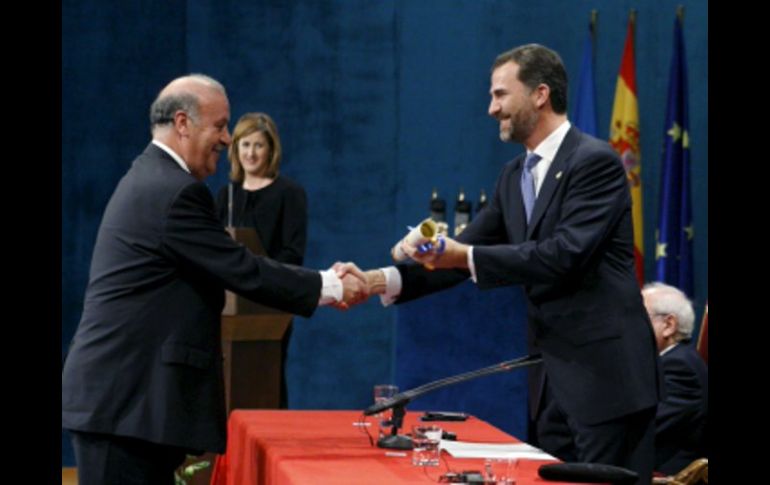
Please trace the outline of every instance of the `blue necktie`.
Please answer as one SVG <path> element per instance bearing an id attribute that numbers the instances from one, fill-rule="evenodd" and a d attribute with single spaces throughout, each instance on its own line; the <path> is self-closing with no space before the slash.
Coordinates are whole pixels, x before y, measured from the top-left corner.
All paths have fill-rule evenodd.
<path id="1" fill-rule="evenodd" d="M 521 188 L 527 223 L 529 223 L 536 197 L 534 180 L 531 170 L 540 161 L 541 157 L 533 152 L 526 157 L 521 177 Z"/>

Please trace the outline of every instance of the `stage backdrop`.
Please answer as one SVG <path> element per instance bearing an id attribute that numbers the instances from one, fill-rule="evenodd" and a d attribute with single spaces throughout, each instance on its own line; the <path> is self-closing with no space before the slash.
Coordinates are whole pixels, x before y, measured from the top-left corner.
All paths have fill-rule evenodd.
<path id="1" fill-rule="evenodd" d="M 430 192 L 435 186 L 452 208 L 460 187 L 475 204 L 482 188 L 491 193 L 499 169 L 522 149 L 499 142 L 496 122 L 487 116 L 490 65 L 498 53 L 521 43 L 538 42 L 560 51 L 572 80 L 576 80 L 590 11 L 597 3 L 583 0 L 546 0 L 538 3 L 503 0 L 423 0 L 163 1 L 64 0 L 62 4 L 62 360 L 79 320 L 96 231 L 107 200 L 132 159 L 149 143 L 148 108 L 158 91 L 173 77 L 199 71 L 223 81 L 229 92 L 233 121 L 247 111 L 265 111 L 277 121 L 284 148 L 283 173 L 306 187 L 310 209 L 307 266 L 324 269 L 337 260 L 352 260 L 364 268 L 389 264 L 388 248 L 412 225 L 427 215 Z M 483 295 L 469 282 L 448 292 L 398 309 L 384 309 L 374 300 L 346 313 L 320 308 L 311 319 L 296 319 L 287 365 L 291 408 L 362 408 L 370 403 L 372 384 L 395 381 L 405 387 L 523 355 L 524 306 L 519 288 L 500 289 Z M 617 1 L 600 7 L 595 68 L 599 133 L 606 138 L 629 9 L 637 8 L 636 61 L 641 133 L 647 275 L 653 274 L 653 243 L 675 6 L 685 5 L 684 35 L 688 59 L 695 243 L 695 293 L 699 313 L 707 296 L 708 270 L 707 179 L 708 3 L 699 0 Z M 469 410 L 523 438 L 526 396 L 521 371 L 450 389 L 412 405 L 452 410 L 470 395 Z M 431 352 L 420 362 L 414 333 L 417 328 L 430 338 L 418 346 Z M 208 183 L 214 192 L 226 182 L 227 164 Z M 63 435 L 63 465 L 74 464 L 69 440 Z"/>

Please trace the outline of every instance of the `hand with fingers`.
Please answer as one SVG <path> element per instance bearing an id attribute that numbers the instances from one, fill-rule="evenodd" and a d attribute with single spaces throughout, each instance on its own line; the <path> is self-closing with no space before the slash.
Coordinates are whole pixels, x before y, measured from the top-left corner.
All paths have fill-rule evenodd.
<path id="1" fill-rule="evenodd" d="M 418 245 L 413 245 L 405 241 L 401 241 L 401 249 L 405 253 L 412 259 L 422 264 L 428 269 L 445 268 L 467 268 L 467 255 L 469 246 L 445 236 L 438 236 L 436 243 L 432 242 Z"/>
<path id="2" fill-rule="evenodd" d="M 335 271 L 338 277 L 342 280 L 343 288 L 343 300 L 333 305 L 336 309 L 346 310 L 355 305 L 366 301 L 370 295 L 370 291 L 366 275 L 361 270 L 358 266 L 351 262 L 336 262 L 332 267 Z"/>

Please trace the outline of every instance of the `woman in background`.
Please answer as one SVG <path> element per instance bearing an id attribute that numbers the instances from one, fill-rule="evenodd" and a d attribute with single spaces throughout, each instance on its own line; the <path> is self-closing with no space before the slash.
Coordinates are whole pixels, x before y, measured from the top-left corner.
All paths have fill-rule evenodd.
<path id="1" fill-rule="evenodd" d="M 303 264 L 307 235 L 307 199 L 305 190 L 297 183 L 279 174 L 282 151 L 277 128 L 271 117 L 263 113 L 246 113 L 239 119 L 233 131 L 233 138 L 228 153 L 231 166 L 230 183 L 221 189 L 217 198 L 217 208 L 219 217 L 224 226 L 247 227 L 254 228 L 268 257 L 281 262 L 299 265 Z M 288 408 L 288 401 L 285 374 L 287 353 L 292 327 L 290 322 L 282 340 L 281 408 Z"/>
<path id="2" fill-rule="evenodd" d="M 302 265 L 306 244 L 307 222 L 307 199 L 305 191 L 299 184 L 279 174 L 282 151 L 277 128 L 271 117 L 263 113 L 247 113 L 238 120 L 233 132 L 233 138 L 228 155 L 231 165 L 230 184 L 220 190 L 217 200 L 217 206 L 220 219 L 225 226 L 250 227 L 255 229 L 268 257 L 281 262 Z M 232 199 L 227 195 L 232 191 Z"/>

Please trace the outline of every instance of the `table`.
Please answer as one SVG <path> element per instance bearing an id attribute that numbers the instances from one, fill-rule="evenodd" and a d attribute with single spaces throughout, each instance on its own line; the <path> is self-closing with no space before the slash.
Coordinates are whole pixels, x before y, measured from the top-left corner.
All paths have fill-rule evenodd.
<path id="1" fill-rule="evenodd" d="M 229 417 L 227 452 L 216 459 L 211 485 L 290 485 L 309 484 L 360 485 L 364 483 L 378 485 L 437 483 L 441 475 L 449 471 L 479 470 L 483 469 L 483 459 L 457 459 L 442 451 L 442 464 L 437 467 L 418 467 L 411 465 L 411 451 L 384 450 L 370 445 L 366 429 L 376 442 L 377 422 L 372 417 L 366 418 L 369 426 L 354 425 L 363 419 L 361 411 L 234 410 Z M 512 443 L 521 441 L 479 419 L 471 416 L 466 422 L 436 422 L 446 430 L 454 432 L 460 441 L 496 443 Z M 549 461 L 537 460 L 520 460 L 517 469 L 517 485 L 544 483 L 555 485 L 562 482 L 544 481 L 537 476 L 537 467 Z M 404 420 L 403 434 L 419 421 L 420 412 L 409 411 Z"/>

